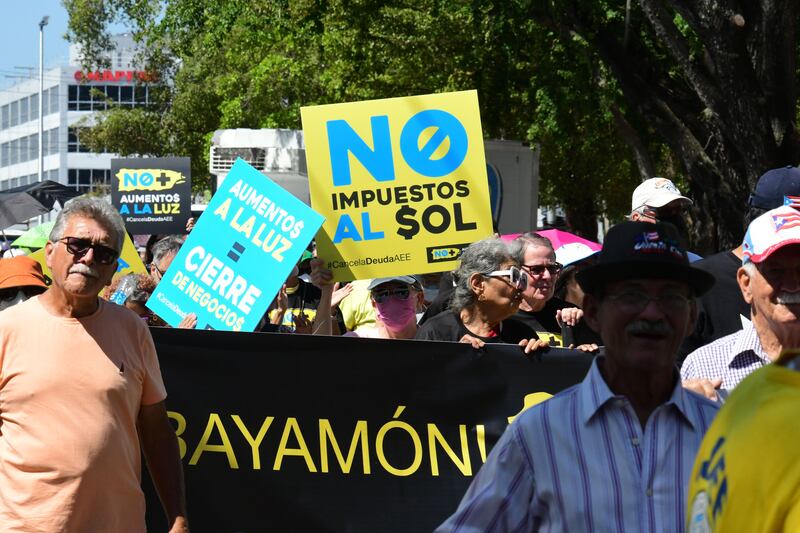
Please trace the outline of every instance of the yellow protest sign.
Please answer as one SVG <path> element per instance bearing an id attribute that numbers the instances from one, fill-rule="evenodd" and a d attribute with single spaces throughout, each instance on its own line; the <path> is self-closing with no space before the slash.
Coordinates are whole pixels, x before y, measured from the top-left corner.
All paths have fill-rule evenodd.
<path id="1" fill-rule="evenodd" d="M 484 150 L 476 90 L 460 92 L 308 107 L 301 109 L 312 207 L 326 219 L 317 236 L 318 255 L 325 260 L 337 280 L 346 280 L 443 271 L 455 268 L 462 249 L 468 244 L 493 234 Z"/>
<path id="2" fill-rule="evenodd" d="M 131 273 L 148 273 L 129 235 L 126 233 L 122 251 L 118 263 L 118 267 L 117 271 L 114 275 L 113 280 Z M 45 249 L 42 248 L 28 255 L 35 260 L 41 265 L 44 275 L 52 280 L 52 274 L 46 263 L 45 254 Z"/>

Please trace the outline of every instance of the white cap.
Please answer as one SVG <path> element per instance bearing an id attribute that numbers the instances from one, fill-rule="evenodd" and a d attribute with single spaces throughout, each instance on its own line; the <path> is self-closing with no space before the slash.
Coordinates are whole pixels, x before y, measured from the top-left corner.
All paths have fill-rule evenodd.
<path id="1" fill-rule="evenodd" d="M 800 212 L 788 204 L 766 212 L 751 222 L 748 228 L 742 245 L 743 253 L 743 264 L 749 262 L 760 263 L 782 247 L 792 244 L 800 244 Z"/>
<path id="2" fill-rule="evenodd" d="M 690 205 L 693 203 L 688 197 L 682 196 L 679 190 L 670 179 L 655 177 L 642 182 L 634 191 L 632 197 L 632 203 L 631 212 L 645 206 L 656 208 L 662 207 L 674 201 L 679 200 L 686 205 Z"/>
<path id="3" fill-rule="evenodd" d="M 576 242 L 572 242 L 561 246 L 555 250 L 556 256 L 556 261 L 566 267 L 571 264 L 581 261 L 595 254 L 599 253 L 600 249 L 593 249 L 584 243 Z"/>

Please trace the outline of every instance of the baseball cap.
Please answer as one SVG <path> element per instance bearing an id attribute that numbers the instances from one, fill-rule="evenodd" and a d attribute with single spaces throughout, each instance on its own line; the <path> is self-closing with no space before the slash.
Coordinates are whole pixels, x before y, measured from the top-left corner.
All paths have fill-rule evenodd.
<path id="1" fill-rule="evenodd" d="M 632 197 L 632 203 L 631 212 L 644 206 L 656 208 L 662 207 L 674 201 L 679 200 L 685 205 L 691 205 L 692 201 L 681 194 L 679 190 L 670 179 L 655 177 L 644 181 L 634 190 Z"/>
<path id="2" fill-rule="evenodd" d="M 0 259 L 0 289 L 2 289 L 25 286 L 35 286 L 45 288 L 47 287 L 41 266 L 37 261 L 26 256 L 19 256 L 14 258 Z"/>
<path id="3" fill-rule="evenodd" d="M 781 167 L 783 168 L 772 169 L 764 173 L 759 179 L 756 185 L 755 190 L 750 196 L 748 203 L 750 206 L 762 209 L 773 209 L 783 205 L 785 196 L 800 196 L 800 169 L 792 166 Z"/>
<path id="4" fill-rule="evenodd" d="M 711 288 L 715 281 L 713 275 L 705 271 L 690 266 L 686 252 L 680 245 L 680 237 L 676 226 L 666 222 L 651 223 L 639 221 L 625 221 L 612 227 L 606 235 L 596 263 L 579 272 L 576 276 L 577 281 L 586 293 L 591 294 L 609 282 L 619 281 L 627 279 L 663 279 L 687 282 L 696 295 L 701 295 Z"/>
<path id="5" fill-rule="evenodd" d="M 594 249 L 585 244 L 578 242 L 564 244 L 555 250 L 556 257 L 556 261 L 565 267 L 577 263 L 594 255 L 600 252 L 598 250 Z"/>
<path id="6" fill-rule="evenodd" d="M 404 283 L 410 285 L 420 286 L 420 282 L 416 277 L 412 276 L 395 276 L 393 277 L 386 277 L 373 279 L 368 286 L 368 290 L 371 291 L 381 285 L 392 282 L 399 282 Z"/>
<path id="7" fill-rule="evenodd" d="M 773 253 L 783 247 L 790 244 L 800 244 L 800 211 L 790 206 L 782 206 L 766 212 L 752 221 L 748 228 L 742 245 L 743 249 L 743 264 L 748 262 L 759 263 L 763 261 Z"/>

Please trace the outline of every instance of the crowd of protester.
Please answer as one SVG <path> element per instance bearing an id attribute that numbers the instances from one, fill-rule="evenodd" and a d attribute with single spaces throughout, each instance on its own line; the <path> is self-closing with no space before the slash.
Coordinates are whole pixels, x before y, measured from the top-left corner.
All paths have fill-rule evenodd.
<path id="1" fill-rule="evenodd" d="M 748 202 L 743 245 L 703 259 L 687 250 L 686 210 L 693 204 L 668 178 L 648 179 L 633 191 L 629 220 L 612 227 L 604 238 L 601 252 L 558 255 L 549 239 L 533 231 L 507 241 L 496 235 L 466 246 L 454 271 L 419 275 L 412 273 L 337 284 L 311 244 L 281 287 L 256 330 L 264 332 L 467 343 L 478 350 L 488 343 L 518 344 L 521 355 L 562 347 L 597 355 L 588 374 L 579 384 L 524 412 L 504 433 L 473 482 L 455 514 L 440 527 L 440 531 L 681 531 L 686 530 L 691 482 L 706 475 L 693 464 L 704 435 L 733 388 L 760 367 L 786 359 L 787 350 L 800 348 L 800 212 L 800 169 L 790 167 L 766 171 Z M 183 245 L 185 235 L 152 236 L 141 254 L 148 270 L 111 280 L 110 266 L 119 256 L 124 225 L 97 200 L 76 200 L 61 212 L 45 249 L 54 279 L 46 280 L 38 263 L 24 256 L 0 260 L 0 309 L 20 307 L 0 314 L 2 378 L 19 361 L 13 358 L 26 349 L 42 349 L 19 340 L 16 314 L 47 323 L 54 316 L 79 319 L 97 314 L 123 324 L 137 352 L 118 361 L 121 375 L 127 367 L 143 374 L 132 398 L 123 448 L 138 455 L 138 439 L 169 479 L 159 487 L 170 522 L 185 527 L 185 510 L 173 456 L 174 440 L 163 436 L 163 386 L 145 326 L 167 326 L 146 304 Z M 3 485 L 8 481 L 33 492 L 41 486 L 24 480 L 21 466 L 10 459 L 7 440 L 17 437 L 14 422 L 8 422 L 20 392 L 0 381 L 0 520 L 30 514 L 27 505 L 9 504 Z M 86 521 L 84 495 L 60 495 L 78 526 Z M 134 427 L 138 424 L 161 440 L 146 442 Z M 198 318 L 190 313 L 177 327 L 193 329 Z M 85 389 L 67 385 L 69 398 L 80 398 Z M 73 348 L 86 340 L 78 336 L 62 343 Z M 118 346 L 120 339 L 106 339 L 107 346 Z M 699 511 L 691 520 L 710 520 Z"/>

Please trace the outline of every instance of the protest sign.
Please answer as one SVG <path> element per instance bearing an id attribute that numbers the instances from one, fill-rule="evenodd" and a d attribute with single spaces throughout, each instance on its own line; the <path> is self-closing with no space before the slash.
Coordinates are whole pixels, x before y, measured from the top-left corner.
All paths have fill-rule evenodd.
<path id="1" fill-rule="evenodd" d="M 267 531 L 397 533 L 431 531 L 451 514 L 510 420 L 525 408 L 582 380 L 592 360 L 591 354 L 554 348 L 528 359 L 519 346 L 488 344 L 480 352 L 465 344 L 280 334 L 256 334 L 152 328 L 167 392 L 166 406 L 178 439 L 185 474 L 188 511 L 193 531 L 226 532 Z M 148 531 L 167 531 L 158 497 L 148 487 Z"/>
<path id="2" fill-rule="evenodd" d="M 134 158 L 112 159 L 111 164 L 112 183 L 111 198 L 112 204 L 119 210 L 128 231 L 134 234 L 181 234 L 186 232 L 186 224 L 191 215 L 191 176 L 190 157 L 172 157 L 170 158 Z"/>
<path id="3" fill-rule="evenodd" d="M 175 326 L 190 312 L 198 316 L 197 328 L 243 331 L 253 331 L 322 222 L 321 216 L 241 159 L 237 159 L 223 183 L 210 202 L 146 305 L 170 325 Z"/>
<path id="4" fill-rule="evenodd" d="M 317 238 L 318 255 L 326 260 L 337 281 L 452 270 L 463 248 L 470 243 L 493 234 L 484 150 L 476 90 L 460 92 L 301 108 L 312 207 L 327 218 Z"/>
<path id="5" fill-rule="evenodd" d="M 147 273 L 147 269 L 143 263 L 130 236 L 126 233 L 120 257 L 118 259 L 118 267 L 112 279 L 113 280 L 131 273 Z M 37 261 L 41 265 L 44 275 L 52 280 L 52 274 L 46 263 L 45 254 L 45 249 L 42 248 L 28 255 L 33 259 Z"/>

